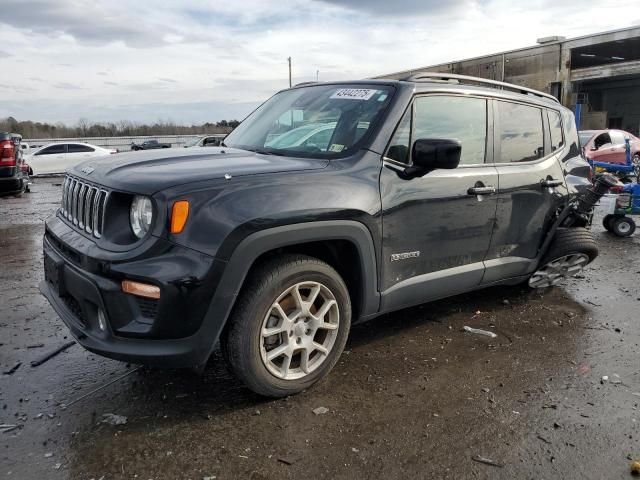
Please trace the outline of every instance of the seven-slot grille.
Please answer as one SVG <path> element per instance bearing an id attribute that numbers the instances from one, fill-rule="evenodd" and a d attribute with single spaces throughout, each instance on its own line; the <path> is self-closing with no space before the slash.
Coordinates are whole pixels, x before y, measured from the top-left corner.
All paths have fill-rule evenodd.
<path id="1" fill-rule="evenodd" d="M 63 189 L 61 213 L 64 218 L 71 222 L 80 229 L 92 235 L 97 238 L 101 238 L 104 222 L 105 206 L 109 196 L 109 192 L 92 185 L 83 182 L 70 176 L 66 176 L 63 185 Z"/>

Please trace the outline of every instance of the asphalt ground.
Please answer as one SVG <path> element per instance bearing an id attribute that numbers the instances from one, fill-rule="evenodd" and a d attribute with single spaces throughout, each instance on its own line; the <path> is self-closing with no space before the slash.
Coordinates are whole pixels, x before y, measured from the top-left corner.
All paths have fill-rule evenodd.
<path id="1" fill-rule="evenodd" d="M 152 370 L 102 358 L 74 345 L 40 366 L 31 367 L 29 363 L 69 341 L 68 331 L 36 288 L 43 276 L 41 246 L 44 219 L 55 211 L 60 201 L 60 179 L 36 179 L 30 194 L 0 198 L 0 425 L 17 425 L 11 432 L 0 427 L 0 478 L 33 479 L 189 479 L 372 478 L 629 479 L 631 460 L 640 459 L 638 423 L 640 395 L 639 347 L 640 293 L 640 236 L 617 239 L 595 222 L 593 230 L 602 254 L 581 276 L 560 287 L 539 292 L 520 287 L 491 288 L 397 312 L 354 328 L 342 359 L 327 379 L 298 396 L 269 401 L 252 394 L 230 376 L 218 355 L 201 377 L 186 371 Z M 496 339 L 465 332 L 464 325 L 494 331 Z M 111 425 L 106 419 L 125 421 L 126 423 Z M 326 407 L 327 413 L 313 413 L 319 407 Z"/>

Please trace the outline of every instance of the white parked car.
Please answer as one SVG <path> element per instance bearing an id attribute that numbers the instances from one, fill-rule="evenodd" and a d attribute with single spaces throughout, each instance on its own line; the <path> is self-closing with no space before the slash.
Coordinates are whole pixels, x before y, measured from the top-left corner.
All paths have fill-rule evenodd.
<path id="1" fill-rule="evenodd" d="M 92 157 L 97 157 L 104 156 L 118 152 L 113 149 L 109 149 L 85 143 L 73 142 L 66 143 L 55 143 L 46 145 L 30 153 L 27 158 L 27 162 L 33 171 L 34 175 L 63 173 L 66 169 Z"/>

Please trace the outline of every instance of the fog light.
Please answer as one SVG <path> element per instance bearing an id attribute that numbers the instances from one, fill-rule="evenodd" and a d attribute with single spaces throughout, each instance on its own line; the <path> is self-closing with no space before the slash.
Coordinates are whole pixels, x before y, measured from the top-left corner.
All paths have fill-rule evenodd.
<path id="1" fill-rule="evenodd" d="M 98 325 L 100 330 L 102 331 L 106 331 L 106 319 L 104 313 L 102 309 L 98 309 Z"/>

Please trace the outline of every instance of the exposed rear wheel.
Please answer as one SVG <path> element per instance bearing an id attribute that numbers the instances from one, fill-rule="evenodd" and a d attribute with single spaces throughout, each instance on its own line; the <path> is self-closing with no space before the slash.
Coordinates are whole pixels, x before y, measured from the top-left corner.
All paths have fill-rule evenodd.
<path id="1" fill-rule="evenodd" d="M 558 285 L 564 278 L 576 275 L 581 272 L 583 268 L 597 257 L 598 250 L 590 231 L 583 228 L 572 228 L 568 229 L 558 229 L 552 244 L 537 270 L 533 273 L 528 282 L 529 286 L 533 288 L 543 288 Z"/>
<path id="2" fill-rule="evenodd" d="M 624 216 L 615 218 L 611 223 L 611 231 L 616 235 L 620 237 L 627 237 L 631 235 L 635 232 L 636 226 L 635 222 L 629 217 Z"/>
<path id="3" fill-rule="evenodd" d="M 309 387 L 328 373 L 334 366 L 344 348 L 350 327 L 351 315 L 351 305 L 347 288 L 340 276 L 331 266 L 315 258 L 299 255 L 286 255 L 280 258 L 269 260 L 255 270 L 247 281 L 222 339 L 222 350 L 231 369 L 250 389 L 265 396 L 280 397 L 297 393 Z"/>

